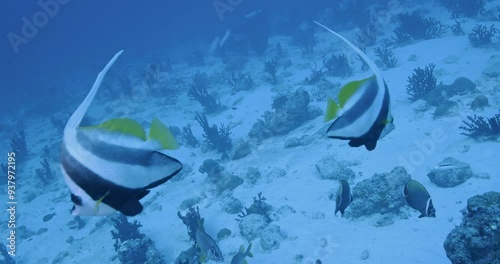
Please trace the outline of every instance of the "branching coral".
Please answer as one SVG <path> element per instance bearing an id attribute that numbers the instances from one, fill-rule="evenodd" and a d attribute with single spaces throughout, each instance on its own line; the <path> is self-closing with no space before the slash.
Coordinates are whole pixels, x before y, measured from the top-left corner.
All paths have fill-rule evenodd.
<path id="1" fill-rule="evenodd" d="M 196 243 L 196 228 L 200 227 L 199 228 L 203 231 L 204 231 L 204 225 L 203 227 L 204 220 L 200 215 L 198 206 L 197 208 L 190 207 L 187 212 L 185 216 L 183 216 L 179 211 L 177 214 L 178 216 L 186 226 L 188 231 L 188 234 L 194 246 Z"/>
<path id="2" fill-rule="evenodd" d="M 278 58 L 276 57 L 266 62 L 265 63 L 264 68 L 264 72 L 268 73 L 270 75 L 272 84 L 276 84 L 277 82 L 277 76 L 276 76 L 278 65 Z"/>
<path id="3" fill-rule="evenodd" d="M 21 129 L 19 132 L 10 139 L 10 146 L 12 150 L 16 152 L 16 156 L 21 157 L 21 161 L 22 160 L 29 154 L 29 152 L 27 148 L 26 135 L 24 129 Z"/>
<path id="4" fill-rule="evenodd" d="M 224 106 L 211 95 L 207 92 L 208 84 L 208 79 L 207 75 L 203 73 L 197 72 L 193 77 L 193 84 L 188 92 L 188 96 L 193 99 L 199 102 L 204 108 L 207 113 L 213 113 L 224 109 Z"/>
<path id="5" fill-rule="evenodd" d="M 199 146 L 199 142 L 193 134 L 191 129 L 190 125 L 186 125 L 188 126 L 183 127 L 181 136 L 184 142 L 189 146 L 193 147 L 197 147 Z"/>
<path id="6" fill-rule="evenodd" d="M 139 228 L 143 225 L 135 219 L 132 223 L 128 222 L 127 217 L 122 214 L 120 214 L 112 219 L 114 226 L 116 230 L 111 230 L 111 234 L 113 239 L 115 240 L 114 245 L 115 250 L 118 251 L 121 244 L 128 240 L 141 239 L 146 236 L 140 232 Z"/>
<path id="7" fill-rule="evenodd" d="M 192 245 L 188 250 L 182 251 L 175 261 L 175 264 L 180 264 L 201 263 L 202 252 L 199 246 L 197 246 L 196 229 L 199 228 L 204 232 L 204 219 L 200 215 L 198 207 L 194 208 L 193 207 L 189 207 L 188 211 L 184 217 L 179 211 L 177 214 L 178 216 L 186 226 L 191 243 L 192 241 Z"/>
<path id="8" fill-rule="evenodd" d="M 467 116 L 467 120 L 462 121 L 465 123 L 458 128 L 464 131 L 460 134 L 476 139 L 483 137 L 487 140 L 494 140 L 500 136 L 500 110 L 499 113 L 490 118 L 475 115 L 473 116 Z"/>
<path id="9" fill-rule="evenodd" d="M 352 74 L 353 70 L 349 63 L 345 54 L 335 55 L 337 54 L 333 54 L 329 57 L 324 56 L 323 59 L 323 64 L 327 71 L 331 76 L 344 77 L 348 76 Z"/>
<path id="10" fill-rule="evenodd" d="M 474 18 L 479 14 L 484 11 L 485 1 L 483 0 L 441 0 L 441 2 L 450 12 L 453 18 L 465 17 Z"/>
<path id="11" fill-rule="evenodd" d="M 1 263 L 10 264 L 14 264 L 16 263 L 14 259 L 7 251 L 7 250 L 6 246 L 2 243 L 0 246 L 0 253 L 3 257 L 3 262 Z"/>
<path id="12" fill-rule="evenodd" d="M 461 23 L 457 20 L 455 20 L 455 24 L 451 26 L 450 27 L 454 35 L 458 36 L 459 35 L 464 35 L 465 33 L 462 28 L 461 25 Z"/>
<path id="13" fill-rule="evenodd" d="M 218 150 L 219 152 L 224 153 L 228 151 L 232 148 L 232 140 L 230 136 L 231 133 L 229 128 L 224 126 L 223 124 L 219 127 L 215 124 L 211 126 L 208 124 L 208 120 L 204 114 L 198 114 L 194 117 L 198 122 L 204 131 L 203 137 L 204 137 L 206 142 L 214 148 Z"/>
<path id="14" fill-rule="evenodd" d="M 473 29 L 468 35 L 469 40 L 472 46 L 475 47 L 480 47 L 491 43 L 492 39 L 492 37 L 496 34 L 498 30 L 492 25 L 491 24 L 490 29 L 483 25 L 476 25 Z"/>
<path id="15" fill-rule="evenodd" d="M 45 185 L 48 185 L 53 177 L 53 173 L 51 169 L 50 165 L 47 159 L 43 159 L 43 161 L 39 163 L 42 165 L 42 168 L 40 168 L 36 169 L 36 175 L 39 180 Z"/>
<path id="16" fill-rule="evenodd" d="M 394 57 L 394 54 L 392 50 L 387 48 L 388 47 L 379 47 L 374 50 L 375 55 L 379 57 L 379 58 L 382 62 L 388 68 L 394 68 L 396 65 L 398 61 L 397 58 Z"/>
<path id="17" fill-rule="evenodd" d="M 314 62 L 314 67 L 315 68 L 311 67 L 311 71 L 310 76 L 305 78 L 305 80 L 304 80 L 306 84 L 314 84 L 316 83 L 324 77 L 325 71 L 324 73 L 320 67 L 319 71 L 317 68 L 317 64 L 315 63 Z"/>
<path id="18" fill-rule="evenodd" d="M 266 198 L 262 195 L 262 192 L 259 192 L 257 196 L 258 197 L 253 197 L 253 202 L 251 206 L 247 208 L 247 207 L 244 208 L 244 212 L 243 209 L 238 215 L 239 219 L 235 219 L 238 221 L 250 214 L 259 214 L 265 217 L 265 218 L 268 223 L 272 221 L 272 220 L 269 215 L 269 211 L 273 208 L 271 206 L 265 202 Z"/>
<path id="19" fill-rule="evenodd" d="M 422 98 L 428 94 L 432 90 L 436 87 L 436 79 L 433 73 L 435 66 L 436 65 L 431 63 L 423 69 L 419 67 L 415 69 L 412 74 L 408 79 L 408 83 L 406 86 L 406 90 L 408 94 L 411 101 L 415 101 Z"/>
<path id="20" fill-rule="evenodd" d="M 440 37 L 447 31 L 447 27 L 439 21 L 432 17 L 425 17 L 421 12 L 415 11 L 412 13 L 403 13 L 398 16 L 399 23 L 394 32 L 396 35 L 395 40 L 399 43 L 404 43 L 412 39 L 414 40 L 429 39 Z"/>
<path id="21" fill-rule="evenodd" d="M 113 219 L 115 230 L 111 231 L 112 236 L 115 241 L 114 245 L 115 249 L 118 254 L 118 258 L 122 264 L 147 263 L 151 263 L 164 264 L 165 262 L 162 256 L 156 249 L 152 240 L 138 230 L 142 225 L 136 220 L 132 223 L 128 222 L 126 217 L 121 214 Z"/>
<path id="22" fill-rule="evenodd" d="M 234 70 L 228 80 L 228 84 L 231 88 L 233 92 L 242 91 L 246 91 L 250 90 L 253 86 L 254 84 L 253 80 L 249 74 L 241 73 L 235 73 Z"/>

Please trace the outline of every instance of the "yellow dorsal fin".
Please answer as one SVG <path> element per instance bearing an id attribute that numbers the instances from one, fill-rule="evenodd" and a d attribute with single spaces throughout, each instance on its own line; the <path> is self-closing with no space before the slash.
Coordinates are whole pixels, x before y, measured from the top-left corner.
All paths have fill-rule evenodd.
<path id="1" fill-rule="evenodd" d="M 108 190 L 103 196 L 96 201 L 95 210 L 97 212 L 98 212 L 98 208 L 100 204 L 101 202 L 102 204 L 103 199 L 108 195 L 110 191 Z"/>
<path id="2" fill-rule="evenodd" d="M 155 118 L 152 121 L 149 134 L 148 136 L 148 140 L 157 140 L 160 142 L 163 149 L 175 149 L 179 148 L 179 146 L 175 139 L 174 135 L 172 133 L 159 119 Z"/>
<path id="3" fill-rule="evenodd" d="M 324 119 L 325 122 L 327 122 L 335 118 L 341 108 L 340 107 L 333 99 L 329 98 L 327 100 L 327 107 Z"/>
<path id="4" fill-rule="evenodd" d="M 239 253 L 243 253 L 241 254 L 245 253 L 245 246 L 243 245 L 241 245 L 239 249 Z"/>
<path id="5" fill-rule="evenodd" d="M 369 80 L 375 76 L 371 76 L 371 77 L 364 79 L 356 81 L 352 81 L 344 85 L 341 89 L 338 95 L 339 104 L 341 108 L 344 106 L 347 101 L 359 88 L 363 83 Z"/>
<path id="6" fill-rule="evenodd" d="M 96 126 L 82 127 L 82 129 L 103 129 L 108 131 L 115 132 L 123 134 L 130 135 L 137 137 L 145 141 L 146 139 L 146 134 L 142 126 L 137 122 L 131 119 L 125 118 L 114 118 Z"/>

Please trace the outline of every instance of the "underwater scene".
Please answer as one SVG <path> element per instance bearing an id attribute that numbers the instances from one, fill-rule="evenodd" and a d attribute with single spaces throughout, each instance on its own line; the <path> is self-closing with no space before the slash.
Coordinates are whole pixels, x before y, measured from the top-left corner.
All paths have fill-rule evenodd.
<path id="1" fill-rule="evenodd" d="M 4 1 L 0 10 L 1 30 L 0 95 L 0 198 L 4 208 L 0 217 L 0 264 L 103 263 L 192 264 L 210 263 L 251 264 L 384 264 L 389 263 L 500 264 L 500 0 L 337 0 L 303 0 L 117 1 L 38 0 L 34 1 Z"/>

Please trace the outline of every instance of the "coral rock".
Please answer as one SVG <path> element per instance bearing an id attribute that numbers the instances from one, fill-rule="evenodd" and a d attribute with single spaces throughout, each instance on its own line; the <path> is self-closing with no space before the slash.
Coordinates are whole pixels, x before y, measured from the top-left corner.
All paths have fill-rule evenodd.
<path id="1" fill-rule="evenodd" d="M 467 202 L 467 212 L 464 212 L 464 218 L 460 226 L 453 229 L 448 235 L 443 245 L 447 255 L 453 264 L 483 263 L 494 264 L 500 264 L 500 192 L 489 192 L 482 195 L 479 195 L 469 198 Z"/>
<path id="2" fill-rule="evenodd" d="M 322 179 L 337 180 L 352 180 L 355 176 L 355 172 L 346 166 L 345 162 L 340 162 L 331 156 L 327 156 L 319 160 L 316 164 L 316 168 L 320 175 Z"/>
<path id="3" fill-rule="evenodd" d="M 480 108 L 482 108 L 489 105 L 488 99 L 486 96 L 482 95 L 477 95 L 479 96 L 476 96 L 474 100 L 473 100 L 471 104 L 471 108 L 474 110 L 476 110 Z"/>
<path id="4" fill-rule="evenodd" d="M 346 215 L 353 218 L 357 218 L 374 214 L 379 213 L 384 217 L 385 214 L 399 214 L 401 208 L 407 204 L 402 194 L 403 187 L 407 181 L 411 179 L 411 177 L 403 167 L 396 167 L 389 173 L 376 174 L 372 177 L 361 182 L 354 186 L 353 191 L 352 189 L 354 199 L 346 211 Z"/>
<path id="5" fill-rule="evenodd" d="M 241 235 L 246 239 L 249 241 L 251 241 L 256 238 L 259 237 L 268 224 L 267 220 L 266 219 L 263 215 L 257 214 L 250 214 L 244 217 L 243 217 L 239 223 L 239 227 Z"/>
<path id="6" fill-rule="evenodd" d="M 240 140 L 235 143 L 231 151 L 230 156 L 232 160 L 235 160 L 243 158 L 247 156 L 251 153 L 251 149 L 249 143 L 243 140 Z"/>
<path id="7" fill-rule="evenodd" d="M 487 67 L 482 70 L 482 74 L 490 78 L 498 78 L 500 75 L 500 55 L 496 54 L 492 56 L 491 56 L 489 60 L 487 62 Z"/>
<path id="8" fill-rule="evenodd" d="M 446 85 L 445 88 L 446 91 L 448 96 L 461 95 L 463 95 L 473 91 L 476 89 L 476 84 L 472 81 L 467 78 L 463 77 L 459 77 L 450 85 Z"/>
<path id="9" fill-rule="evenodd" d="M 271 224 L 262 230 L 260 241 L 260 243 L 263 249 L 267 251 L 278 249 L 280 245 L 280 243 L 285 237 L 286 239 L 286 235 L 282 233 L 279 226 L 274 224 Z"/>
<path id="10" fill-rule="evenodd" d="M 430 171 L 427 175 L 429 177 L 430 181 L 440 187 L 454 187 L 458 185 L 463 183 L 473 176 L 473 173 L 468 163 L 462 162 L 450 157 L 448 157 L 441 162 Z"/>

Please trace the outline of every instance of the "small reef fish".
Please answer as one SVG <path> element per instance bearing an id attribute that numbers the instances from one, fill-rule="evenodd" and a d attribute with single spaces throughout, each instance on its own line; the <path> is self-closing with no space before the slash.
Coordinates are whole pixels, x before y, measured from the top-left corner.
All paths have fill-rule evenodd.
<path id="1" fill-rule="evenodd" d="M 339 180 L 340 183 L 336 198 L 336 203 L 335 214 L 340 211 L 341 215 L 342 216 L 343 216 L 346 209 L 351 203 L 352 201 L 352 195 L 350 190 L 350 186 L 348 182 L 344 180 Z"/>
<path id="2" fill-rule="evenodd" d="M 217 262 L 223 262 L 224 260 L 222 253 L 214 240 L 199 227 L 197 227 L 195 237 L 196 235 L 196 242 L 197 246 L 202 252 L 203 253 L 199 261 L 202 263 L 206 261 L 208 259 Z"/>
<path id="3" fill-rule="evenodd" d="M 366 149 L 370 151 L 375 149 L 378 140 L 381 139 L 395 128 L 390 109 L 390 95 L 386 84 L 379 70 L 373 61 L 363 52 L 357 47 L 342 36 L 325 26 L 315 21 L 314 22 L 341 39 L 351 47 L 368 64 L 374 75 L 366 79 L 350 82 L 343 86 L 338 95 L 338 104 L 331 98 L 328 99 L 327 108 L 325 116 L 325 123 L 336 118 L 327 131 L 327 136 L 331 138 L 335 138 L 343 140 L 349 140 L 349 146 L 354 147 L 359 147 L 364 145 Z"/>
<path id="4" fill-rule="evenodd" d="M 51 220 L 56 214 L 57 213 L 51 213 L 53 214 L 48 214 L 43 217 L 43 222 L 47 222 Z"/>
<path id="5" fill-rule="evenodd" d="M 251 242 L 245 252 L 245 246 L 243 245 L 241 245 L 239 251 L 233 258 L 230 264 L 246 264 L 248 263 L 246 259 L 247 255 L 249 257 L 253 257 L 253 255 L 250 251 L 252 246 L 252 244 Z"/>
<path id="6" fill-rule="evenodd" d="M 166 149 L 176 149 L 178 146 L 172 134 L 164 124 L 158 119 L 153 119 L 148 136 L 140 124 L 133 120 L 125 118 L 112 119 L 97 126 L 85 127 L 80 127 L 81 122 L 95 96 L 104 77 L 110 68 L 123 51 L 119 51 L 98 75 L 96 81 L 86 97 L 69 119 L 64 129 L 61 151 L 61 164 L 63 177 L 71 193 L 71 200 L 74 204 L 71 210 L 72 216 L 85 215 L 89 216 L 110 214 L 118 211 L 128 216 L 133 216 L 142 212 L 143 207 L 139 201 L 149 193 L 149 189 L 153 188 L 169 180 L 182 169 L 182 164 L 177 160 L 159 151 Z"/>
<path id="7" fill-rule="evenodd" d="M 431 198 L 427 190 L 422 184 L 417 181 L 413 180 L 409 180 L 404 187 L 404 196 L 409 206 L 419 211 L 421 214 L 418 218 L 427 217 L 436 217 L 436 211 L 434 207 L 433 208 L 433 203 Z"/>

